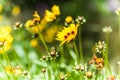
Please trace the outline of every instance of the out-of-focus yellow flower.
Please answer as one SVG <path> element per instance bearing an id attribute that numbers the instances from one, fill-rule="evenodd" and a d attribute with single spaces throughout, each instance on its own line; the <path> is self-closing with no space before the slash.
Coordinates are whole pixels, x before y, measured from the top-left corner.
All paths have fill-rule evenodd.
<path id="1" fill-rule="evenodd" d="M 33 17 L 33 23 L 40 22 L 40 17 L 38 13 L 37 12 L 36 10 L 35 13 L 33 15 L 34 19 Z"/>
<path id="2" fill-rule="evenodd" d="M 1 54 L 10 49 L 12 41 L 13 41 L 13 38 L 10 33 L 11 32 L 11 28 L 8 26 L 3 26 L 5 27 L 0 27 L 0 54 Z"/>
<path id="3" fill-rule="evenodd" d="M 38 45 L 38 41 L 36 39 L 32 39 L 30 43 L 31 46 L 34 47 Z"/>
<path id="4" fill-rule="evenodd" d="M 2 22 L 2 15 L 0 15 L 0 22 Z"/>
<path id="5" fill-rule="evenodd" d="M 2 4 L 0 4 L 0 14 L 2 12 L 3 8 Z"/>
<path id="6" fill-rule="evenodd" d="M 59 6 L 55 5 L 53 5 L 52 9 L 52 13 L 57 16 L 60 15 L 60 11 Z"/>
<path id="7" fill-rule="evenodd" d="M 28 20 L 25 24 L 25 27 L 28 28 L 32 27 L 34 24 L 32 20 Z"/>
<path id="8" fill-rule="evenodd" d="M 22 74 L 22 72 L 21 68 L 17 66 L 18 67 L 13 67 L 9 66 L 5 68 L 5 71 L 9 74 L 15 74 L 13 75 L 17 76 Z"/>
<path id="9" fill-rule="evenodd" d="M 21 10 L 19 6 L 17 5 L 13 7 L 12 12 L 13 17 L 14 16 L 18 16 L 20 14 Z"/>
<path id="10" fill-rule="evenodd" d="M 51 27 L 52 28 L 47 29 L 45 35 L 44 36 L 44 40 L 49 43 L 53 41 L 56 33 L 57 33 L 58 27 L 55 25 Z"/>
<path id="11" fill-rule="evenodd" d="M 56 19 L 56 17 L 53 13 L 48 10 L 45 10 L 45 16 L 44 14 L 45 17 L 44 18 L 46 22 L 50 22 Z"/>
<path id="12" fill-rule="evenodd" d="M 64 29 L 63 28 L 62 32 L 58 32 L 56 40 L 61 41 L 61 44 L 59 45 L 63 45 L 66 41 L 68 43 L 72 40 L 74 40 L 77 34 L 77 30 L 78 26 L 79 25 L 71 24 L 66 28 L 65 26 Z"/>
<path id="13" fill-rule="evenodd" d="M 73 18 L 71 16 L 67 16 L 65 20 L 65 22 L 70 23 L 72 22 Z"/>

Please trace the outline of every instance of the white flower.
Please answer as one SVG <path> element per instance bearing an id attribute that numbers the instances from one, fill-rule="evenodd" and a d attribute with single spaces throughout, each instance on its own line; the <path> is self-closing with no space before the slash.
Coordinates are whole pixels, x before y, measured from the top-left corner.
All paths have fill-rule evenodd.
<path id="1" fill-rule="evenodd" d="M 107 26 L 103 28 L 103 32 L 106 33 L 111 33 L 112 31 L 112 30 L 111 26 Z"/>

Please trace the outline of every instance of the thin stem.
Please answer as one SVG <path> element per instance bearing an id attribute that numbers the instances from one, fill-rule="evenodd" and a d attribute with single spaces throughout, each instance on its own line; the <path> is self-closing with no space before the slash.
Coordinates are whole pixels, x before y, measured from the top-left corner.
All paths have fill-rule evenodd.
<path id="1" fill-rule="evenodd" d="M 45 80 L 46 80 L 46 76 L 45 73 L 43 73 L 44 77 Z"/>
<path id="2" fill-rule="evenodd" d="M 74 40 L 73 44 L 76 54 L 77 60 L 78 65 L 79 63 L 79 55 L 76 45 L 75 41 Z"/>
<path id="3" fill-rule="evenodd" d="M 110 34 L 106 33 L 106 47 L 107 47 L 106 51 L 107 57 L 109 52 L 109 50 L 108 52 L 109 48 L 108 46 L 109 44 L 109 35 Z"/>
<path id="4" fill-rule="evenodd" d="M 120 16 L 118 16 L 118 20 L 119 28 L 119 41 L 120 39 Z"/>
<path id="5" fill-rule="evenodd" d="M 83 55 L 82 46 L 81 33 L 81 27 L 79 27 L 78 30 L 78 36 L 79 42 L 80 54 L 80 58 L 82 62 L 83 60 Z"/>
<path id="6" fill-rule="evenodd" d="M 40 27 L 39 29 L 40 26 L 38 22 L 37 26 L 38 24 L 39 36 L 47 52 L 49 53 L 49 50 L 46 44 L 40 31 Z"/>

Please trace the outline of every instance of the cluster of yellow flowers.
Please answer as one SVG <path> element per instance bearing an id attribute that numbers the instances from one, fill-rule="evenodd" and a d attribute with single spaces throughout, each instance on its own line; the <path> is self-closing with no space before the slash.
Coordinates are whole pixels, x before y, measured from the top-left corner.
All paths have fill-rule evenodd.
<path id="1" fill-rule="evenodd" d="M 43 30 L 46 26 L 47 22 L 50 22 L 56 19 L 57 16 L 60 15 L 60 11 L 59 6 L 55 5 L 54 4 L 51 10 L 52 11 L 46 10 L 45 11 L 44 16 L 41 20 L 40 17 L 40 16 L 36 10 L 35 13 L 33 15 L 33 19 L 32 20 L 28 20 L 25 24 L 25 26 L 29 32 L 30 31 L 32 33 L 38 33 L 38 32 Z"/>
<path id="2" fill-rule="evenodd" d="M 4 27 L 0 27 L 0 52 L 1 54 L 8 50 L 9 48 L 10 50 L 11 44 L 13 42 L 13 38 L 10 33 L 11 33 L 12 30 L 10 26 L 2 26 Z"/>

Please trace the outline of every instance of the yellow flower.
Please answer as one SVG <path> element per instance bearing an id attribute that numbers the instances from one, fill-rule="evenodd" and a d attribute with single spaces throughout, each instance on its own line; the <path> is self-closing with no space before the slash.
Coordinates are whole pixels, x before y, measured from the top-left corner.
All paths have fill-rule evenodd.
<path id="1" fill-rule="evenodd" d="M 0 54 L 1 54 L 10 49 L 12 41 L 13 41 L 13 38 L 10 33 L 11 32 L 11 28 L 7 26 L 3 27 L 0 27 Z"/>
<path id="2" fill-rule="evenodd" d="M 37 12 L 36 10 L 35 13 L 33 15 L 34 19 L 33 17 L 33 23 L 40 22 L 40 17 L 38 13 Z"/>
<path id="3" fill-rule="evenodd" d="M 56 33 L 57 33 L 58 27 L 55 25 L 52 26 L 46 30 L 44 37 L 44 40 L 49 43 L 53 41 Z"/>
<path id="4" fill-rule="evenodd" d="M 20 67 L 18 66 L 14 67 L 9 66 L 5 67 L 5 71 L 9 74 L 15 74 L 13 75 L 17 76 L 22 74 L 22 71 Z"/>
<path id="5" fill-rule="evenodd" d="M 65 20 L 65 22 L 70 23 L 71 23 L 73 19 L 72 18 L 71 16 L 67 16 Z"/>
<path id="6" fill-rule="evenodd" d="M 56 40 L 61 41 L 61 44 L 59 45 L 63 45 L 66 41 L 68 44 L 71 40 L 75 39 L 76 35 L 77 35 L 77 31 L 78 25 L 72 24 L 70 24 L 70 26 L 66 28 L 65 26 L 63 30 L 61 31 L 63 32 L 58 32 Z"/>
<path id="7" fill-rule="evenodd" d="M 2 4 L 0 4 L 0 14 L 2 12 L 3 8 Z"/>
<path id="8" fill-rule="evenodd" d="M 4 16 L 0 15 L 0 22 L 2 22 L 2 17 Z"/>
<path id="9" fill-rule="evenodd" d="M 53 5 L 52 9 L 52 13 L 57 16 L 60 15 L 60 11 L 59 6 L 55 5 Z"/>
<path id="10" fill-rule="evenodd" d="M 48 10 L 45 10 L 45 17 L 44 18 L 46 22 L 50 22 L 56 19 L 56 17 L 53 13 Z"/>
<path id="11" fill-rule="evenodd" d="M 38 43 L 36 39 L 32 39 L 30 43 L 32 47 L 34 47 L 38 45 Z"/>
<path id="12" fill-rule="evenodd" d="M 14 16 L 18 16 L 20 14 L 21 10 L 19 6 L 17 5 L 13 7 L 12 12 L 13 17 Z"/>
<path id="13" fill-rule="evenodd" d="M 34 24 L 32 20 L 28 20 L 25 24 L 25 27 L 28 28 L 32 27 Z"/>

